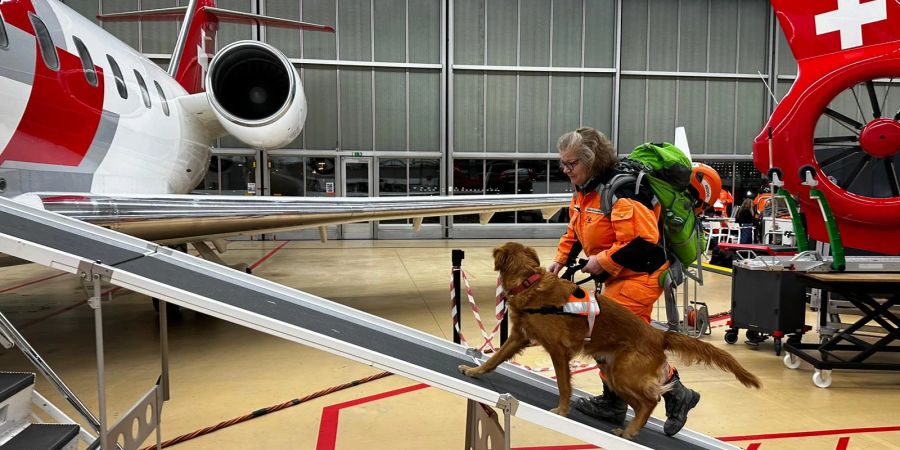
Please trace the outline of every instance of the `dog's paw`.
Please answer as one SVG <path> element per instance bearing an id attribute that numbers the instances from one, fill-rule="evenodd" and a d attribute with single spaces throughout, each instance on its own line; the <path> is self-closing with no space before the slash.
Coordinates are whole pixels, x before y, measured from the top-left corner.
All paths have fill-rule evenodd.
<path id="1" fill-rule="evenodd" d="M 568 415 L 568 407 L 564 410 L 559 407 L 557 407 L 552 409 L 549 411 L 560 416 L 567 417 Z"/>
<path id="2" fill-rule="evenodd" d="M 611 431 L 614 435 L 615 435 L 623 438 L 629 440 L 634 440 L 636 433 L 634 434 L 628 434 L 625 429 L 621 428 L 616 428 Z"/>
<path id="3" fill-rule="evenodd" d="M 459 365 L 458 368 L 459 372 L 465 375 L 470 377 L 474 377 L 478 374 L 477 372 L 477 368 L 474 368 L 470 366 L 463 365 Z"/>

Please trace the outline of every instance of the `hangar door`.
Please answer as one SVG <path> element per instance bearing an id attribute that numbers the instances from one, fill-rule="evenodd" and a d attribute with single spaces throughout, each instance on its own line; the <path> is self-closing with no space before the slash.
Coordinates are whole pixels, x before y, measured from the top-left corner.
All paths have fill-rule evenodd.
<path id="1" fill-rule="evenodd" d="M 374 197 L 373 182 L 373 169 L 371 157 L 353 157 L 351 158 L 341 158 L 341 195 L 347 197 Z M 374 232 L 375 222 L 358 223 L 341 225 L 341 239 L 374 239 Z"/>

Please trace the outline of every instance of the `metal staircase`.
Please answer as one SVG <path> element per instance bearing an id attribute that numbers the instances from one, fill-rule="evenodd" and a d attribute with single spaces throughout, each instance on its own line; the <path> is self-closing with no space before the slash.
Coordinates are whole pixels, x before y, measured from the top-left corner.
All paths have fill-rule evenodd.
<path id="1" fill-rule="evenodd" d="M 0 450 L 74 450 L 78 448 L 80 426 L 73 423 L 43 423 L 35 410 L 35 405 L 45 408 L 55 408 L 34 390 L 35 375 L 31 373 L 13 372 L 0 372 Z"/>

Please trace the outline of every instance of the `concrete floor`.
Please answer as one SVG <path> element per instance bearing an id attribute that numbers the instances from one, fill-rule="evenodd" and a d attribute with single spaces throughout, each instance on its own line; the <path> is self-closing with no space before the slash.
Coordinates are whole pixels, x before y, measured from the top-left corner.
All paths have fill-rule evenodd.
<path id="1" fill-rule="evenodd" d="M 809 364 L 790 371 L 774 353 L 771 340 L 753 348 L 740 340 L 735 346 L 723 343 L 724 321 L 718 321 L 705 341 L 727 350 L 766 383 L 761 391 L 746 390 L 728 374 L 700 366 L 679 368 L 686 385 L 702 393 L 702 402 L 691 412 L 688 427 L 748 449 L 900 449 L 900 373 L 890 372 L 835 371 L 833 385 L 826 390 L 813 386 Z M 450 251 L 456 247 L 467 251 L 463 264 L 487 328 L 492 328 L 496 275 L 492 269 L 491 250 L 503 241 L 491 240 L 434 241 L 236 242 L 223 258 L 230 263 L 258 264 L 253 274 L 449 339 L 453 338 L 449 310 Z M 172 399 L 164 405 L 162 435 L 166 440 L 264 408 L 379 373 L 377 369 L 189 311 L 182 311 L 169 325 Z M 330 394 L 173 446 L 177 449 L 457 449 L 464 445 L 466 400 L 397 376 L 391 376 Z M 0 308 L 80 397 L 96 412 L 97 398 L 93 311 L 83 303 L 86 296 L 76 278 L 34 264 L 0 269 Z M 157 380 L 159 366 L 157 317 L 147 296 L 117 290 L 103 308 L 104 316 L 109 414 L 113 419 L 125 411 Z M 594 448 L 565 436 L 513 418 L 512 448 L 571 449 Z M 709 274 L 698 295 L 713 314 L 729 310 L 730 278 Z M 516 361 L 552 377 L 550 358 L 539 348 L 528 348 Z M 17 349 L 0 350 L 0 370 L 33 370 Z M 575 387 L 594 392 L 601 387 L 595 370 L 581 370 L 574 378 Z M 39 377 L 37 389 L 74 417 L 74 413 L 45 380 Z M 463 332 L 474 345 L 481 336 L 468 308 L 464 308 Z M 535 247 L 546 264 L 555 253 L 555 241 L 535 240 L 526 242 Z M 818 341 L 813 331 L 803 341 Z M 661 402 L 654 415 L 665 416 Z M 806 323 L 815 323 L 811 312 Z"/>

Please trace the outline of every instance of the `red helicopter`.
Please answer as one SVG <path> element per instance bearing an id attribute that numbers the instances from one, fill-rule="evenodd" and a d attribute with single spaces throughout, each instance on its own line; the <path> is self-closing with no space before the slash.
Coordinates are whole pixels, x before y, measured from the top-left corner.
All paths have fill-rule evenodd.
<path id="1" fill-rule="evenodd" d="M 798 65 L 798 75 L 789 92 L 781 101 L 754 142 L 754 163 L 762 173 L 779 172 L 787 190 L 800 197 L 801 206 L 806 214 L 810 236 L 820 241 L 829 241 L 820 207 L 808 197 L 809 186 L 804 184 L 806 171 L 813 174 L 831 206 L 845 246 L 894 255 L 900 254 L 900 165 L 900 87 L 893 78 L 900 76 L 900 0 L 835 0 L 811 2 L 772 0 L 772 4 Z"/>

